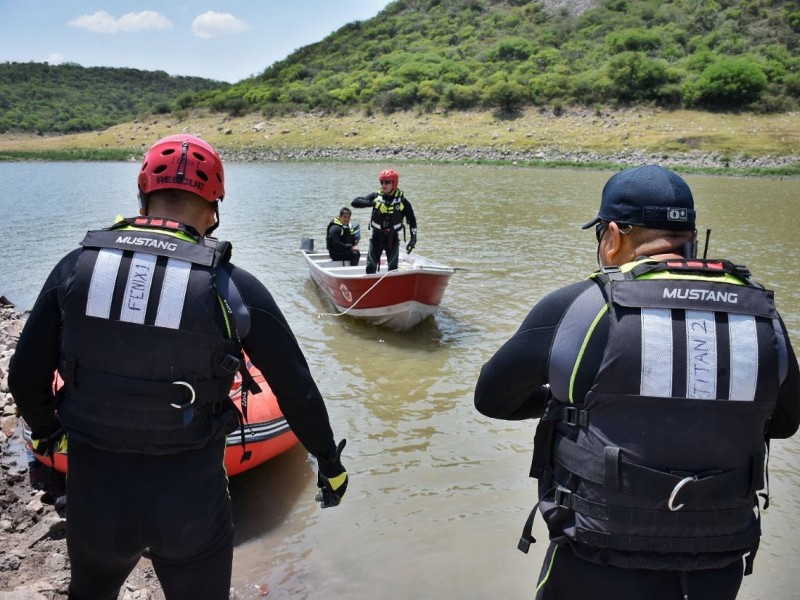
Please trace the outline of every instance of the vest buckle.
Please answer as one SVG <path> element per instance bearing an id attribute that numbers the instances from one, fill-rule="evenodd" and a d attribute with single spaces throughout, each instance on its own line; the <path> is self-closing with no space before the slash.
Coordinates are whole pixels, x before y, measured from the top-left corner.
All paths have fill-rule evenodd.
<path id="1" fill-rule="evenodd" d="M 580 426 L 584 427 L 588 426 L 588 413 L 571 404 L 570 406 L 565 406 L 562 411 L 562 421 L 569 426 Z"/>
<path id="2" fill-rule="evenodd" d="M 238 358 L 230 354 L 226 354 L 220 362 L 220 367 L 228 374 L 234 374 L 238 372 L 241 366 L 241 360 Z"/>
<path id="3" fill-rule="evenodd" d="M 558 506 L 572 510 L 572 491 L 566 488 L 561 487 L 557 487 L 554 493 L 554 503 Z"/>

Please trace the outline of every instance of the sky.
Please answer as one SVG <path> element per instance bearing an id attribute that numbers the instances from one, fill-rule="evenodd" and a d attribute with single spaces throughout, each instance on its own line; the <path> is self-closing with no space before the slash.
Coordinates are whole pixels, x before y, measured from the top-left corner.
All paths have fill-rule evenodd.
<path id="1" fill-rule="evenodd" d="M 85 66 L 125 67 L 151 71 L 160 70 L 172 75 L 195 76 L 233 83 L 255 75 L 303 46 L 319 41 L 346 24 L 370 19 L 390 4 L 390 0 L 182 0 L 166 2 L 157 0 L 0 0 L 0 62 L 47 62 L 51 64 L 76 63 Z"/>

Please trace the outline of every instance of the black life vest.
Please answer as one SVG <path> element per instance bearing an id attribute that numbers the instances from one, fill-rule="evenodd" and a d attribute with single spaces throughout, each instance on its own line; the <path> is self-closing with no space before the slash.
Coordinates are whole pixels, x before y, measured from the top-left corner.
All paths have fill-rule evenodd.
<path id="1" fill-rule="evenodd" d="M 389 195 L 379 194 L 374 200 L 370 226 L 375 232 L 379 232 L 385 234 L 390 234 L 395 233 L 403 227 L 404 211 L 405 206 L 403 203 L 404 195 L 401 190 L 397 189 Z"/>
<path id="2" fill-rule="evenodd" d="M 198 235 L 178 222 L 144 217 L 124 220 L 107 229 L 88 232 L 74 270 L 60 290 L 63 330 L 59 371 L 64 382 L 58 414 L 69 435 L 105 450 L 165 454 L 204 446 L 209 440 L 227 435 L 240 419 L 228 395 L 236 372 L 244 370 L 240 338 L 249 324 L 241 302 L 232 310 L 225 297 L 239 295 L 224 267 L 230 256 L 231 244 Z"/>
<path id="3" fill-rule="evenodd" d="M 552 397 L 537 428 L 531 475 L 539 479 L 539 506 L 555 542 L 568 544 L 577 555 L 594 562 L 626 568 L 685 570 L 720 568 L 748 554 L 748 573 L 761 535 L 756 492 L 765 487 L 766 425 L 775 407 L 779 387 L 786 376 L 788 357 L 772 293 L 749 280 L 747 271 L 726 261 L 680 259 L 661 262 L 646 260 L 595 275 L 596 284 L 573 301 L 556 331 L 549 375 Z M 572 387 L 585 350 L 597 326 L 607 311 L 610 328 L 600 368 L 585 398 L 574 398 Z M 532 512 L 519 546 L 524 552 L 534 539 L 530 536 Z"/>
<path id="4" fill-rule="evenodd" d="M 326 245 L 328 252 L 336 252 L 336 248 L 334 245 L 333 235 L 331 233 L 331 229 L 335 226 L 339 226 L 339 241 L 343 244 L 355 245 L 358 242 L 355 240 L 354 229 L 352 225 L 345 225 L 339 218 L 335 218 L 327 225 L 326 238 Z"/>

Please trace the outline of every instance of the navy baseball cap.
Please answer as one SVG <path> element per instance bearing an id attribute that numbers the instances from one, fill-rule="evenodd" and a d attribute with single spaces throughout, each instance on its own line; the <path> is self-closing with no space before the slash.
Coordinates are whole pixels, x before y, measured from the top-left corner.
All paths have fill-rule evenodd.
<path id="1" fill-rule="evenodd" d="M 584 225 L 583 229 L 589 228 L 601 221 L 613 221 L 620 225 L 633 225 L 656 229 L 673 230 L 694 230 L 696 217 L 693 195 L 687 183 L 675 173 L 657 165 L 650 165 L 620 171 L 610 178 L 603 188 L 600 207 L 597 217 Z"/>

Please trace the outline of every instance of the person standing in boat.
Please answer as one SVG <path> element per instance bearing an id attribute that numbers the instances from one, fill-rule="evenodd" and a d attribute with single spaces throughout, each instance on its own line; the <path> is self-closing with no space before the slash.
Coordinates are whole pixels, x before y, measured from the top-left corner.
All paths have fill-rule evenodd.
<path id="1" fill-rule="evenodd" d="M 381 254 L 385 251 L 389 271 L 397 269 L 399 258 L 399 229 L 405 230 L 404 220 L 408 223 L 410 230 L 410 239 L 406 247 L 408 253 L 412 252 L 417 243 L 417 221 L 411 204 L 402 191 L 398 189 L 399 175 L 396 170 L 386 169 L 379 174 L 380 191 L 371 193 L 363 197 L 356 197 L 350 205 L 357 208 L 373 208 L 370 223 L 371 235 L 366 270 L 367 274 L 376 273 L 379 267 Z"/>
<path id="2" fill-rule="evenodd" d="M 107 229 L 88 232 L 80 247 L 66 255 L 51 272 L 26 322 L 10 364 L 9 386 L 19 412 L 32 429 L 34 452 L 47 455 L 68 439 L 67 544 L 71 567 L 70 600 L 113 599 L 146 550 L 167 599 L 228 600 L 234 543 L 231 506 L 223 460 L 227 436 L 241 424 L 242 416 L 228 396 L 237 371 L 243 376 L 242 390 L 254 392 L 258 389 L 245 364 L 243 349 L 266 378 L 292 430 L 318 462 L 318 499 L 324 507 L 338 505 L 349 481 L 339 456 L 345 442 L 335 443 L 326 407 L 299 344 L 269 291 L 253 275 L 229 262 L 231 244 L 208 237 L 218 225 L 218 206 L 224 197 L 224 171 L 220 156 L 207 142 L 190 135 L 173 135 L 160 140 L 145 154 L 138 177 L 140 216 L 119 220 Z M 52 385 L 56 369 L 65 384 L 55 393 Z"/>
<path id="3" fill-rule="evenodd" d="M 355 229 L 351 224 L 351 209 L 347 207 L 341 207 L 338 218 L 335 218 L 328 224 L 326 238 L 326 243 L 329 255 L 332 260 L 349 262 L 350 266 L 357 266 L 359 262 L 361 253 L 358 247 L 358 242 Z"/>
<path id="4" fill-rule="evenodd" d="M 646 598 L 660 600 L 730 600 L 736 597 L 744 575 L 751 572 L 760 537 L 759 496 L 768 504 L 765 467 L 769 440 L 793 436 L 800 422 L 800 372 L 785 325 L 776 310 L 772 292 L 751 281 L 748 269 L 728 261 L 696 259 L 695 201 L 688 185 L 677 173 L 652 165 L 617 172 L 604 186 L 598 216 L 583 227 L 595 229 L 599 270 L 585 280 L 553 292 L 534 306 L 517 331 L 481 369 L 473 400 L 480 414 L 504 420 L 538 419 L 530 474 L 539 480 L 539 501 L 529 517 L 518 546 L 525 553 L 534 540 L 530 530 L 538 507 L 548 527 L 550 540 L 537 586 L 537 600 Z"/>

